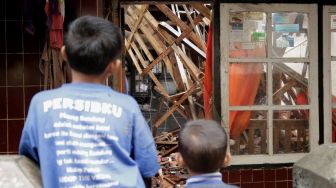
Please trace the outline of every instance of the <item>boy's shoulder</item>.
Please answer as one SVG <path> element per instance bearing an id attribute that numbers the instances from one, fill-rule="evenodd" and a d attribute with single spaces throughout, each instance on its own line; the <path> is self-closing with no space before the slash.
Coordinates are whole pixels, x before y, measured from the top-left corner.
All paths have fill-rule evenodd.
<path id="1" fill-rule="evenodd" d="M 31 103 L 35 103 L 43 101 L 53 97 L 58 96 L 60 96 L 56 94 L 59 93 L 59 88 L 55 88 L 57 89 L 43 90 L 38 92 L 32 97 L 31 102 Z"/>

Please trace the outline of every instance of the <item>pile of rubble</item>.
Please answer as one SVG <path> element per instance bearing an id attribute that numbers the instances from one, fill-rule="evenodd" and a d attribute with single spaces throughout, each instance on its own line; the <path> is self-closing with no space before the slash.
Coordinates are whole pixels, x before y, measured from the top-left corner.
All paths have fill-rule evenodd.
<path id="1" fill-rule="evenodd" d="M 157 145 L 158 154 L 160 157 L 160 164 L 161 168 L 157 177 L 153 178 L 152 187 L 158 187 L 156 188 L 167 187 L 176 187 L 184 185 L 186 180 L 188 177 L 188 173 L 186 169 L 178 166 L 176 157 L 178 148 L 178 135 L 179 129 L 169 132 L 162 132 L 159 136 L 155 137 L 155 141 Z"/>

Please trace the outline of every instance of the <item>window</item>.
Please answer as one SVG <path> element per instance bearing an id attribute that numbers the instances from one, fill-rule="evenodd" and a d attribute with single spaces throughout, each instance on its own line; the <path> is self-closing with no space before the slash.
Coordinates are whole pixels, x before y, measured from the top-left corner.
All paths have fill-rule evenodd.
<path id="1" fill-rule="evenodd" d="M 324 38 L 324 97 L 324 122 L 325 120 L 324 137 L 325 143 L 336 142 L 336 128 L 335 130 L 336 122 L 336 73 L 335 75 L 336 69 L 336 6 L 324 6 L 323 14 Z"/>
<path id="2" fill-rule="evenodd" d="M 319 127 L 318 122 L 318 101 L 317 28 L 317 5 L 277 4 L 221 4 L 221 21 L 220 25 L 221 31 L 220 37 L 221 43 L 221 102 L 223 124 L 229 132 L 232 143 L 230 148 L 233 155 L 233 164 L 287 163 L 296 161 L 312 149 L 318 146 Z"/>

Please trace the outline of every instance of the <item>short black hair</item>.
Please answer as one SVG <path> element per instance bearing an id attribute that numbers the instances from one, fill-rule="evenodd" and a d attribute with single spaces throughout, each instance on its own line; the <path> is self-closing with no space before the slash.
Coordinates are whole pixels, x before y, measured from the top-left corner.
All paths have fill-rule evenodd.
<path id="1" fill-rule="evenodd" d="M 182 157 L 187 168 L 196 173 L 210 173 L 218 171 L 222 167 L 227 150 L 227 135 L 225 130 L 217 122 L 210 120 L 194 120 L 187 123 L 181 131 L 179 135 L 179 151 Z"/>
<path id="2" fill-rule="evenodd" d="M 90 75 L 98 75 L 104 72 L 104 71 L 110 62 L 118 58 L 122 52 L 123 44 L 120 28 L 108 21 L 98 17 L 88 16 L 84 16 L 77 19 L 69 25 L 69 29 L 65 37 L 65 47 L 67 58 L 71 68 L 79 72 Z"/>

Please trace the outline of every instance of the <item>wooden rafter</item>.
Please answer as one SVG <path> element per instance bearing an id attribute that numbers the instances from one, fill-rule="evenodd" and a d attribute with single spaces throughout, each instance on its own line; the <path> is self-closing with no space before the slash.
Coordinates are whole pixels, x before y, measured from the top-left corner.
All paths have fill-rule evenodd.
<path id="1" fill-rule="evenodd" d="M 167 93 L 162 85 L 155 75 L 151 72 L 148 74 L 155 84 L 156 84 L 157 88 L 158 89 L 160 94 L 166 97 L 168 97 L 168 93 Z M 145 67 L 147 66 L 146 62 L 143 58 L 137 46 L 133 43 L 132 42 L 131 46 L 134 51 L 136 54 L 138 58 L 139 59 L 142 66 Z M 139 73 L 140 73 L 143 71 L 140 69 Z"/>
<path id="2" fill-rule="evenodd" d="M 194 32 L 197 33 L 197 30 L 195 25 L 191 16 L 191 14 L 189 10 L 186 5 L 183 5 L 183 7 L 186 13 L 190 23 L 193 28 Z M 205 41 L 201 39 L 203 38 L 200 37 L 200 35 L 196 35 L 199 41 L 201 41 L 201 44 L 203 51 L 206 51 Z"/>
<path id="3" fill-rule="evenodd" d="M 135 33 L 138 31 L 140 24 L 142 21 L 145 14 L 147 10 L 149 5 L 143 5 L 141 8 L 139 16 L 133 28 L 131 28 L 131 33 L 127 40 L 128 44 L 127 46 L 126 44 L 126 51 L 128 51 L 130 47 L 130 45 L 132 42 L 134 38 Z"/>
<path id="4" fill-rule="evenodd" d="M 202 4 L 198 3 L 191 3 L 192 7 L 194 8 L 202 14 L 208 19 L 211 20 L 211 10 L 206 7 Z"/>
<path id="5" fill-rule="evenodd" d="M 153 61 L 152 62 L 145 70 L 144 68 L 142 75 L 147 74 L 150 70 L 154 68 L 156 64 L 157 64 L 165 57 L 170 53 L 173 51 L 173 45 L 180 45 L 184 38 L 186 37 L 192 32 L 193 28 L 194 27 L 187 27 L 189 28 L 185 29 L 179 37 L 175 39 L 175 41 L 168 43 L 170 44 L 168 48 L 162 53 Z M 194 23 L 195 24 L 199 23 L 202 19 L 202 15 L 201 17 L 200 15 L 195 18 Z M 163 33 L 163 31 L 159 32 L 162 33 Z"/>
<path id="6" fill-rule="evenodd" d="M 159 35 L 152 27 L 148 22 L 147 20 L 143 20 L 140 25 L 139 27 L 142 32 L 157 53 L 160 54 L 166 49 L 165 45 L 161 39 Z M 163 58 L 163 62 L 164 62 L 167 68 L 169 73 L 171 74 L 176 85 L 181 82 L 182 82 L 181 79 L 177 74 L 175 78 L 174 75 L 174 69 L 173 62 L 171 62 L 169 58 L 167 56 Z M 134 25 L 135 14 L 136 14 L 137 9 L 134 7 L 130 6 L 128 9 L 129 16 L 126 16 L 125 19 L 127 25 L 130 26 Z M 184 88 L 180 88 L 178 89 L 182 89 Z"/>
<path id="7" fill-rule="evenodd" d="M 188 29 L 188 25 L 178 18 L 166 5 L 162 4 L 156 4 L 156 7 L 160 10 L 173 22 L 179 27 L 182 29 L 180 30 L 184 30 Z M 202 49 L 202 40 L 201 42 L 193 31 L 189 36 L 192 42 L 193 41 L 195 45 Z"/>

